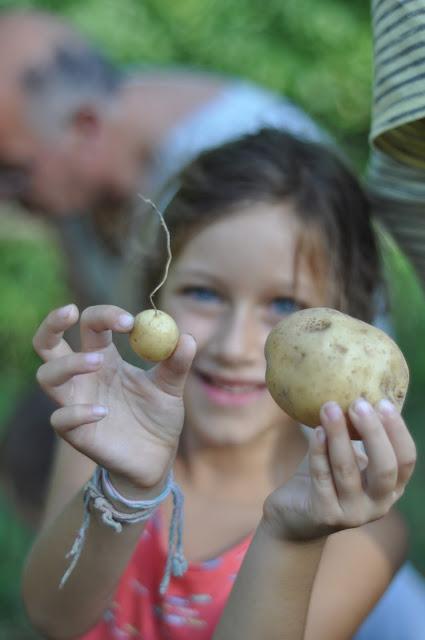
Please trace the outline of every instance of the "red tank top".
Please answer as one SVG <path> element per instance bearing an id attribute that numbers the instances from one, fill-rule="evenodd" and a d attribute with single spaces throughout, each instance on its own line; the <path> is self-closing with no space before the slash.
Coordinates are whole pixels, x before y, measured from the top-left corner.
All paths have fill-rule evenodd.
<path id="1" fill-rule="evenodd" d="M 163 547 L 160 533 L 161 519 L 158 512 L 149 522 L 121 579 L 113 601 L 97 625 L 89 632 L 81 636 L 81 640 L 210 640 L 223 610 L 233 584 L 253 535 L 245 538 L 239 543 L 214 559 L 198 563 L 190 563 L 187 571 L 183 577 L 171 577 L 167 592 L 163 596 L 159 592 L 159 586 L 163 575 L 166 559 L 166 551 Z"/>

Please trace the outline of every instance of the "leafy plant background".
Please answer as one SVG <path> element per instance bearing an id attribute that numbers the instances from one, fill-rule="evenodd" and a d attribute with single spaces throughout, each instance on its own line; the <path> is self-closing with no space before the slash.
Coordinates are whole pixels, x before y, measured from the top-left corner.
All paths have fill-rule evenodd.
<path id="1" fill-rule="evenodd" d="M 243 76 L 289 97 L 301 106 L 334 135 L 360 172 L 364 170 L 367 154 L 367 136 L 369 124 L 372 74 L 372 51 L 368 0 L 270 0 L 261 4 L 256 0 L 95 0 L 39 0 L 11 2 L 0 0 L 0 8 L 33 8 L 55 12 L 71 22 L 111 55 L 118 63 L 136 68 L 181 66 L 216 71 L 229 75 Z M 32 382 L 38 361 L 31 348 L 32 333 L 41 319 L 52 307 L 70 301 L 63 279 L 63 264 L 56 240 L 43 224 L 32 221 L 8 206 L 1 206 L 0 215 L 0 425 L 4 422 L 19 395 Z M 421 290 L 409 265 L 394 245 L 386 239 L 383 244 L 393 303 L 393 319 L 399 343 L 406 355 L 412 372 L 412 383 L 405 413 L 418 444 L 419 464 L 413 480 L 400 505 L 412 530 L 411 559 L 425 573 L 425 550 L 420 537 L 425 525 L 422 497 L 425 486 L 425 472 L 421 454 L 425 448 L 425 436 L 422 426 L 423 403 L 421 392 L 425 379 L 425 304 Z M 34 637 L 27 627 L 19 600 L 19 575 L 22 563 L 33 533 L 26 528 L 4 496 L 0 492 L 0 639 L 15 640 Z"/>

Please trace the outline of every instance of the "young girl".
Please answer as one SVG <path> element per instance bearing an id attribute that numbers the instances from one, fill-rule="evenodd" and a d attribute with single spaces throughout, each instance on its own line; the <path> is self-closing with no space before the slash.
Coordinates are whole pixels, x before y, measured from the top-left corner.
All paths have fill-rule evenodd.
<path id="1" fill-rule="evenodd" d="M 276 321 L 303 307 L 332 306 L 364 320 L 373 321 L 376 292 L 380 284 L 379 258 L 366 199 L 355 179 L 329 151 L 277 131 L 267 130 L 203 154 L 182 173 L 180 188 L 166 211 L 174 258 L 157 305 L 174 317 L 183 335 L 172 358 L 145 372 L 123 361 L 113 344 L 111 332 L 129 333 L 134 318 L 118 306 L 102 306 L 87 308 L 80 317 L 81 353 L 72 352 L 62 334 L 79 320 L 74 304 L 52 312 L 41 325 L 33 342 L 44 363 L 37 374 L 42 387 L 62 406 L 52 415 L 52 424 L 67 446 L 60 449 L 46 521 L 30 555 L 24 577 L 24 598 L 32 623 L 51 639 L 83 636 L 87 640 L 108 640 L 114 638 L 229 640 L 270 639 L 349 640 L 383 592 L 405 557 L 405 530 L 391 507 L 402 493 L 413 469 L 416 449 L 401 417 L 386 399 L 375 408 L 358 398 L 350 409 L 350 417 L 361 436 L 367 455 L 354 449 L 348 437 L 345 418 L 332 397 L 322 408 L 322 424 L 312 431 L 296 424 L 274 403 L 265 386 L 264 341 Z M 163 273 L 167 253 L 162 231 L 143 268 L 144 291 L 151 291 Z M 185 569 L 178 538 L 180 497 L 170 475 L 170 469 L 185 498 L 183 539 L 188 571 L 178 576 Z M 72 499 L 61 473 L 63 468 L 77 470 L 81 481 Z M 85 491 L 80 487 L 96 467 L 96 474 Z M 176 508 L 162 498 L 172 489 Z"/>

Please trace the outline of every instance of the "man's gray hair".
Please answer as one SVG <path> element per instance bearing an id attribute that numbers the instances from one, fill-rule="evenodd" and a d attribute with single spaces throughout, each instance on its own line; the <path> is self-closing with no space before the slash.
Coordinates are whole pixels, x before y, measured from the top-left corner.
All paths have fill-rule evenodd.
<path id="1" fill-rule="evenodd" d="M 108 58 L 91 46 L 75 38 L 54 47 L 50 56 L 46 61 L 36 63 L 25 70 L 21 78 L 21 83 L 28 98 L 31 109 L 38 116 L 46 115 L 45 108 L 50 118 L 62 120 L 80 106 L 86 104 L 96 105 L 105 104 L 119 91 L 124 75 Z"/>

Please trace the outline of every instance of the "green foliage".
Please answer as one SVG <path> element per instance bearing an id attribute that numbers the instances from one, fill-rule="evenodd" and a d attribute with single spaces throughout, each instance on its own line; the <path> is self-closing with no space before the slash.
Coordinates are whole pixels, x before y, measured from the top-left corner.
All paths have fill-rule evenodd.
<path id="1" fill-rule="evenodd" d="M 0 238 L 0 290 L 2 294 L 0 320 L 0 422 L 11 407 L 15 397 L 26 384 L 33 381 L 36 368 L 39 364 L 39 359 L 31 348 L 32 336 L 40 321 L 52 307 L 62 304 L 66 299 L 66 288 L 63 283 L 60 254 L 51 237 L 44 235 L 36 225 L 31 232 L 21 230 L 17 227 L 13 233 L 6 233 L 7 221 L 2 220 L 2 234 Z"/>
<path id="2" fill-rule="evenodd" d="M 19 598 L 20 586 L 20 577 L 23 561 L 29 547 L 31 536 L 21 525 L 6 502 L 0 497 L 0 577 L 0 640 L 28 640 L 34 637 L 27 627 L 24 618 L 22 605 Z"/>
<path id="3" fill-rule="evenodd" d="M 261 4 L 255 0 L 142 0 L 3 0 L 2 6 L 42 8 L 55 11 L 65 16 L 112 55 L 119 62 L 138 65 L 184 65 L 244 76 L 289 96 L 344 140 L 367 134 L 369 120 L 372 54 L 368 0 L 345 2 L 338 0 L 322 0 L 319 4 L 314 0 L 270 0 Z"/>
<path id="4" fill-rule="evenodd" d="M 385 261 L 387 277 L 390 287 L 392 315 L 398 343 L 404 354 L 408 363 L 411 376 L 408 395 L 404 411 L 404 415 L 417 446 L 418 458 L 414 475 L 403 498 L 398 505 L 404 514 L 409 525 L 411 541 L 411 556 L 416 565 L 425 575 L 425 557 L 423 543 L 423 532 L 425 528 L 425 513 L 422 506 L 425 483 L 425 435 L 423 427 L 423 390 L 425 386 L 425 360 L 422 347 L 425 343 L 425 299 L 423 290 L 408 261 L 397 248 L 388 235 L 384 238 Z"/>

